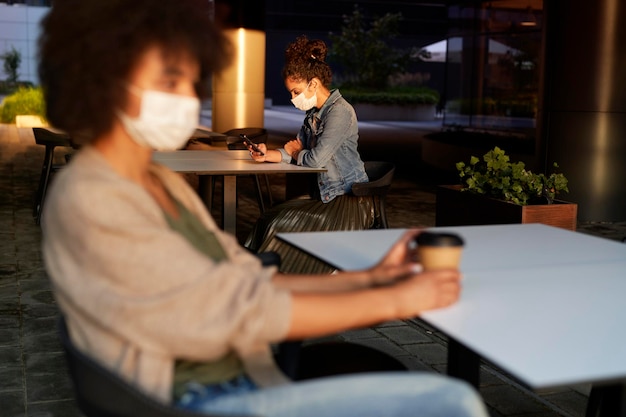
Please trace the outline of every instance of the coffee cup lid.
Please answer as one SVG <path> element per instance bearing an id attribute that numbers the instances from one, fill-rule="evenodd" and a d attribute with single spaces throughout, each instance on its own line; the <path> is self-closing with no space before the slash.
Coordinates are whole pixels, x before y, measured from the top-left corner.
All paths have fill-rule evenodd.
<path id="1" fill-rule="evenodd" d="M 464 246 L 464 241 L 459 235 L 451 233 L 423 232 L 422 232 L 417 236 L 416 241 L 418 245 L 433 246 Z"/>

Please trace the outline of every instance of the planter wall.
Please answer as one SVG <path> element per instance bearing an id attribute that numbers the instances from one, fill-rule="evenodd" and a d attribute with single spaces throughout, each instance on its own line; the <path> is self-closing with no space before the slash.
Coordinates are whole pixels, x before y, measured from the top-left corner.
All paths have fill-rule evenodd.
<path id="1" fill-rule="evenodd" d="M 436 104 L 420 104 L 400 106 L 401 105 L 386 105 L 361 103 L 353 104 L 358 120 L 363 121 L 375 120 L 398 121 L 430 121 L 435 119 Z"/>
<path id="2" fill-rule="evenodd" d="M 482 225 L 487 224 L 540 223 L 575 231 L 577 223 L 577 204 L 558 200 L 553 204 L 523 206 L 508 202 L 467 192 L 461 192 L 461 186 L 455 185 L 444 185 L 437 188 L 436 199 L 436 226 Z"/>

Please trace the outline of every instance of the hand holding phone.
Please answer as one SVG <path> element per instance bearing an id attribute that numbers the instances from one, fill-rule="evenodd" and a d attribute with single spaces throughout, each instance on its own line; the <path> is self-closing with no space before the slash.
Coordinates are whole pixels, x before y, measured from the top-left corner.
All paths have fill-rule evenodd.
<path id="1" fill-rule="evenodd" d="M 265 155 L 255 143 L 249 138 L 244 134 L 240 134 L 240 136 L 246 146 L 252 148 L 253 151 L 262 154 L 260 155 Z"/>

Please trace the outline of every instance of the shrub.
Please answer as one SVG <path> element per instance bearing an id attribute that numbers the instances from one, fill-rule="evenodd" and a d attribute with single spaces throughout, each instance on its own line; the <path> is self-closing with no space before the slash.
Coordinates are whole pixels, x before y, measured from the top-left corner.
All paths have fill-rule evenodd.
<path id="1" fill-rule="evenodd" d="M 456 165 L 461 181 L 464 186 L 463 191 L 486 195 L 495 198 L 521 205 L 534 204 L 541 202 L 551 204 L 558 192 L 568 192 L 568 181 L 562 173 L 552 173 L 548 176 L 541 174 L 536 174 L 526 169 L 523 161 L 512 163 L 508 155 L 500 148 L 496 147 L 484 155 L 482 160 L 474 156 L 470 158 L 469 165 L 459 161 Z M 553 168 L 558 168 L 556 162 Z"/>
<path id="2" fill-rule="evenodd" d="M 20 87 L 15 93 L 5 98 L 0 109 L 0 122 L 5 123 L 15 123 L 15 115 L 36 115 L 45 120 L 45 108 L 43 95 L 40 87 Z"/>
<path id="3" fill-rule="evenodd" d="M 382 90 L 350 88 L 341 88 L 341 94 L 352 104 L 364 103 L 373 104 L 402 105 L 427 104 L 435 104 L 439 102 L 439 93 L 435 90 L 425 87 L 395 87 Z"/>

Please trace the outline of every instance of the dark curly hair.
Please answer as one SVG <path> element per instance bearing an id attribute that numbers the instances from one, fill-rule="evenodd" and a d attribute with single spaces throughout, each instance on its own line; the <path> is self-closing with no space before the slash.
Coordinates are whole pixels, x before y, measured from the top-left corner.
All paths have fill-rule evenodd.
<path id="1" fill-rule="evenodd" d="M 298 81 L 303 80 L 308 82 L 315 77 L 319 79 L 325 87 L 329 86 L 332 80 L 332 71 L 329 65 L 325 61 L 328 50 L 326 44 L 320 39 L 309 40 L 305 35 L 301 35 L 293 42 L 288 45 L 285 52 L 285 64 L 282 71 L 282 75 L 283 79 L 292 79 Z"/>
<path id="2" fill-rule="evenodd" d="M 200 80 L 196 87 L 197 95 L 202 99 L 209 95 L 211 74 L 224 68 L 230 62 L 231 46 L 211 18 L 207 0 L 99 0 L 95 1 L 75 0 L 55 0 L 52 8 L 42 22 L 42 31 L 39 40 L 38 73 L 45 97 L 47 117 L 52 126 L 67 131 L 77 143 L 87 142 L 109 131 L 113 125 L 116 109 L 124 107 L 127 95 L 123 82 L 128 78 L 138 59 L 149 46 L 159 45 L 168 58 L 175 59 L 186 53 L 197 59 L 200 67 Z"/>

